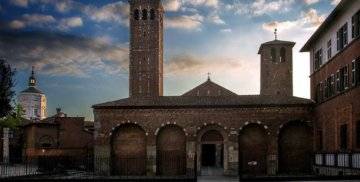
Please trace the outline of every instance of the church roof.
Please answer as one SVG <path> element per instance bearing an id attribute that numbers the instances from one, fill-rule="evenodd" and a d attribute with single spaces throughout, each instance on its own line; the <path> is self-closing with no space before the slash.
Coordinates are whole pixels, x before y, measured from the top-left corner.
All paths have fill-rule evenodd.
<path id="1" fill-rule="evenodd" d="M 199 107 L 203 108 L 206 107 L 210 108 L 217 107 L 250 107 L 273 106 L 287 106 L 310 105 L 314 103 L 312 100 L 297 97 L 289 96 L 282 96 L 260 95 L 238 95 L 234 96 L 220 96 L 216 97 L 202 96 L 163 96 L 155 98 L 127 98 L 95 105 L 92 107 L 96 109 L 107 108 L 148 108 L 179 107 Z"/>
<path id="2" fill-rule="evenodd" d="M 22 91 L 21 93 L 33 93 L 44 94 L 42 91 L 34 87 L 28 87 L 27 89 Z"/>
<path id="3" fill-rule="evenodd" d="M 258 54 L 260 54 L 264 46 L 271 45 L 289 45 L 294 46 L 295 44 L 295 42 L 288 41 L 278 40 L 274 40 L 272 41 L 266 42 L 262 44 L 261 45 L 259 49 Z"/>
<path id="4" fill-rule="evenodd" d="M 238 95 L 225 88 L 215 83 L 208 78 L 205 82 L 196 87 L 182 95 L 183 96 L 235 96 Z"/>

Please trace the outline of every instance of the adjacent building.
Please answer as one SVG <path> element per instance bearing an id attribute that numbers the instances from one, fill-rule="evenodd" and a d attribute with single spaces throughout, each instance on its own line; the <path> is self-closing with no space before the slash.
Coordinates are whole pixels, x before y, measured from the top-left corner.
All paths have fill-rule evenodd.
<path id="1" fill-rule="evenodd" d="M 318 154 L 316 160 L 316 168 L 318 172 L 329 171 L 329 167 L 334 173 L 352 173 L 354 168 L 360 168 L 360 164 L 354 162 L 360 159 L 360 142 L 360 42 L 360 1 L 346 0 L 342 0 L 339 4 L 331 13 L 320 27 L 316 31 L 302 48 L 301 52 L 310 52 L 311 72 L 311 99 L 315 101 L 313 117 L 315 142 L 314 143 L 314 149 L 319 153 L 325 153 L 324 155 Z M 347 167 L 345 171 L 343 167 Z"/>
<path id="2" fill-rule="evenodd" d="M 86 157 L 91 157 L 93 153 L 93 130 L 92 132 L 93 125 L 85 121 L 83 117 L 69 117 L 58 109 L 57 108 L 57 113 L 53 116 L 47 118 L 38 122 L 32 122 L 23 126 L 24 144 L 24 149 L 23 151 L 24 159 L 37 159 L 43 157 L 50 159 L 58 158 L 62 159 L 71 160 L 65 162 L 74 162 L 74 165 L 80 165 L 75 163 L 87 162 L 89 159 Z"/>
<path id="3" fill-rule="evenodd" d="M 35 75 L 34 67 L 32 67 L 32 71 L 28 82 L 28 88 L 24 90 L 19 94 L 18 99 L 19 104 L 21 105 L 24 111 L 24 118 L 28 119 L 29 120 L 38 121 L 46 118 L 46 105 L 47 103 L 45 94 L 40 90 L 37 87 L 37 81 Z"/>

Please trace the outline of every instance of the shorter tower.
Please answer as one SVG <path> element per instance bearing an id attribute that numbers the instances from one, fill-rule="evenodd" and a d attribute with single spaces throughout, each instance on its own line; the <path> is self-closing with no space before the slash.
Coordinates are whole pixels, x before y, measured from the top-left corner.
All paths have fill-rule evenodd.
<path id="1" fill-rule="evenodd" d="M 37 81 L 35 77 L 34 67 L 32 67 L 32 70 L 31 75 L 29 78 L 28 84 L 28 88 L 20 93 L 18 99 L 19 104 L 21 105 L 24 111 L 24 117 L 29 120 L 38 121 L 43 119 L 46 118 L 46 103 L 47 103 L 45 94 L 40 90 L 36 88 L 36 85 Z"/>
<path id="2" fill-rule="evenodd" d="M 272 95 L 293 96 L 293 92 L 292 61 L 292 49 L 296 43 L 294 42 L 277 40 L 277 36 L 275 31 L 275 40 L 261 44 L 258 54 L 260 54 L 261 58 L 261 81 L 260 95 Z"/>

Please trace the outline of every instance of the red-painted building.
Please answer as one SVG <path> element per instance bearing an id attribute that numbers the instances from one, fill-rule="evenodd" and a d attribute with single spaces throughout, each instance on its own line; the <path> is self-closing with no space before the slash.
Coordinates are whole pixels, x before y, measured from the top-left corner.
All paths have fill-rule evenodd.
<path id="1" fill-rule="evenodd" d="M 300 51 L 305 52 L 310 52 L 311 70 L 311 98 L 316 102 L 313 115 L 315 140 L 314 145 L 315 150 L 319 153 L 326 153 L 326 155 L 317 154 L 316 158 L 316 170 L 321 173 L 324 169 L 328 170 L 330 169 L 335 173 L 352 173 L 351 167 L 360 168 L 354 161 L 360 158 L 360 154 L 356 153 L 360 151 L 360 43 L 359 39 L 360 35 L 360 1 L 346 0 L 342 0 L 339 4 L 332 12 L 325 21 L 311 37 Z M 336 167 L 348 167 L 348 170 L 337 170 Z"/>

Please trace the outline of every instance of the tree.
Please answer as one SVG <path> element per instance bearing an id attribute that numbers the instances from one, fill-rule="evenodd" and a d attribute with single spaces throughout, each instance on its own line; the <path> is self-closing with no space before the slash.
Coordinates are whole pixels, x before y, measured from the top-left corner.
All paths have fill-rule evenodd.
<path id="1" fill-rule="evenodd" d="M 14 111 L 13 111 L 5 117 L 2 119 L 0 119 L 0 127 L 7 128 L 15 129 L 16 127 L 20 125 L 23 120 L 23 117 L 24 111 L 20 104 L 17 104 Z"/>
<path id="2" fill-rule="evenodd" d="M 11 102 L 15 94 L 15 93 L 12 89 L 13 85 L 14 87 L 14 82 L 13 77 L 15 74 L 15 69 L 13 70 L 10 65 L 6 63 L 6 60 L 2 59 L 0 59 L 0 106 L 0 118 L 3 118 L 10 114 L 13 108 L 12 107 Z"/>

